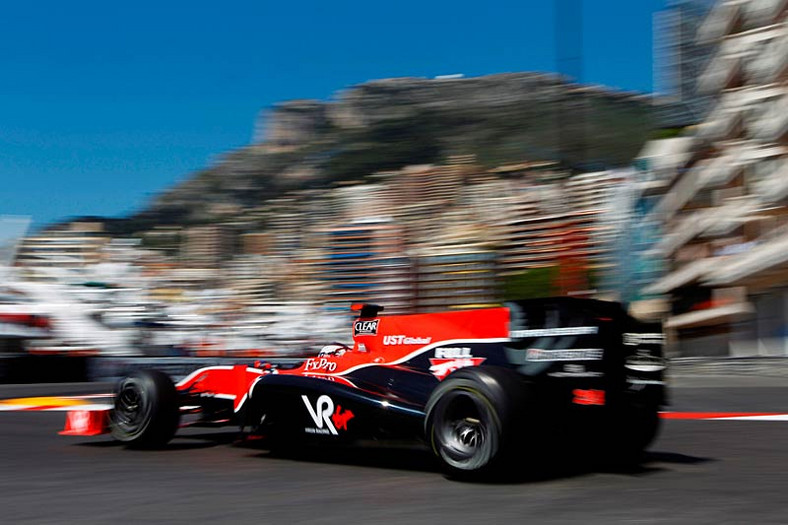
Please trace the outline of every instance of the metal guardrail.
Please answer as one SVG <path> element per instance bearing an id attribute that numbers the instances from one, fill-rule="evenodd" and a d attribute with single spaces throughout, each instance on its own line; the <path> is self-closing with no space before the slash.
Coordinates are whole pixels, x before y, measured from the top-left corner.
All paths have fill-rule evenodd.
<path id="1" fill-rule="evenodd" d="M 669 374 L 675 377 L 684 376 L 688 377 L 704 375 L 713 376 L 785 377 L 788 381 L 788 355 L 784 356 L 722 357 L 709 358 L 695 357 L 675 358 L 670 360 Z"/>

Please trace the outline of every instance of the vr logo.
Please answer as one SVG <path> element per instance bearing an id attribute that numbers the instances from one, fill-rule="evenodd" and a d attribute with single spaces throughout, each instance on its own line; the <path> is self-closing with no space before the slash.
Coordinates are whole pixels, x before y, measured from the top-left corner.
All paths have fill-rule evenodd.
<path id="1" fill-rule="evenodd" d="M 313 409 L 307 396 L 302 394 L 302 399 L 309 413 L 318 429 L 323 429 L 324 425 L 332 435 L 339 435 L 331 420 L 331 416 L 334 411 L 334 404 L 331 398 L 326 395 L 321 395 L 317 400 L 315 408 Z"/>

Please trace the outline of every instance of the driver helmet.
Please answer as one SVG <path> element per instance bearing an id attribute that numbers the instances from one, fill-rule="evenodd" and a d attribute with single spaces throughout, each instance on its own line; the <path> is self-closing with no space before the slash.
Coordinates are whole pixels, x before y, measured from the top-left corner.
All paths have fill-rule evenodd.
<path id="1" fill-rule="evenodd" d="M 320 349 L 318 356 L 320 357 L 324 357 L 328 356 L 337 357 L 342 355 L 346 352 L 350 350 L 346 345 L 339 343 L 331 343 L 324 346 Z"/>

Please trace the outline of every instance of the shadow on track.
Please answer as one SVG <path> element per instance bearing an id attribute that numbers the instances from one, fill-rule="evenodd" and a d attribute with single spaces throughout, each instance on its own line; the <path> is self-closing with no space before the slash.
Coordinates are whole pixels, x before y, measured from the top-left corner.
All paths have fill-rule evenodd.
<path id="1" fill-rule="evenodd" d="M 151 449 L 149 450 L 186 450 L 210 448 L 225 445 L 240 443 L 238 431 L 228 432 L 225 430 L 221 432 L 197 433 L 179 435 L 171 442 L 163 447 Z M 75 443 L 74 446 L 101 448 L 124 447 L 123 443 L 112 440 L 104 441 L 90 441 Z M 135 447 L 127 447 L 133 449 Z"/>
<path id="2" fill-rule="evenodd" d="M 675 453 L 654 451 L 645 453 L 644 462 L 654 462 L 678 464 L 696 464 L 715 461 L 713 458 L 704 458 Z"/>
<path id="3" fill-rule="evenodd" d="M 321 448 L 311 447 L 306 447 L 302 449 L 276 450 L 265 450 L 251 456 L 258 458 L 266 458 L 304 462 L 358 466 L 380 469 L 401 470 L 419 472 L 440 472 L 438 463 L 430 451 L 425 448 L 414 445 L 406 446 L 390 446 L 377 444 L 373 446 L 341 446 Z"/>
<path id="4" fill-rule="evenodd" d="M 267 458 L 303 462 L 348 465 L 383 469 L 441 473 L 441 469 L 437 460 L 426 446 L 411 444 L 386 445 L 377 443 L 363 446 L 348 446 L 289 448 L 269 450 L 263 445 L 236 442 L 237 446 L 260 448 L 266 449 L 250 456 L 254 458 Z M 645 453 L 639 462 L 622 464 L 585 457 L 573 456 L 547 462 L 543 461 L 530 463 L 526 461 L 519 466 L 515 466 L 512 473 L 483 482 L 497 484 L 512 484 L 533 483 L 584 476 L 599 473 L 638 477 L 652 475 L 670 471 L 670 465 L 690 465 L 716 461 L 711 458 L 704 458 L 669 452 L 655 451 Z"/>
<path id="5" fill-rule="evenodd" d="M 638 477 L 657 474 L 670 471 L 669 465 L 690 465 L 699 464 L 716 461 L 715 459 L 692 456 L 678 453 L 655 451 L 647 451 L 643 455 L 639 462 L 631 463 L 617 463 L 613 462 L 592 464 L 588 465 L 590 471 L 600 472 Z"/>
<path id="6" fill-rule="evenodd" d="M 220 432 L 206 432 L 182 434 L 160 451 L 184 451 L 231 445 L 250 450 L 249 458 L 354 466 L 386 470 L 440 473 L 441 469 L 436 459 L 426 446 L 410 443 L 398 443 L 374 442 L 357 445 L 336 445 L 328 447 L 306 446 L 293 446 L 270 449 L 265 440 L 244 439 L 237 431 L 229 432 L 225 430 Z M 649 476 L 671 471 L 671 465 L 693 465 L 716 461 L 712 458 L 706 458 L 665 451 L 651 451 L 645 453 L 638 463 L 617 464 L 576 454 L 549 460 L 531 461 L 527 459 L 508 474 L 482 482 L 486 484 L 526 484 L 573 478 L 602 473 L 634 477 Z M 124 446 L 116 441 L 93 441 L 74 444 L 77 446 L 103 448 Z"/>

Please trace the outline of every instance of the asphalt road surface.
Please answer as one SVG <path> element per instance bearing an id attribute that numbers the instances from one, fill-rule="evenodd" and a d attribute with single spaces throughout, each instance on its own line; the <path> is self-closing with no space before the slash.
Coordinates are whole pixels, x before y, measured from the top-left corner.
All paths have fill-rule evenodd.
<path id="1" fill-rule="evenodd" d="M 234 432 L 193 429 L 163 451 L 133 451 L 116 445 L 107 438 L 59 437 L 65 414 L 50 412 L 0 412 L 0 523 L 108 523 L 112 522 L 221 523 L 600 523 L 788 523 L 788 421 L 720 421 L 668 420 L 641 468 L 625 472 L 593 467 L 570 468 L 544 477 L 503 484 L 474 484 L 449 481 L 439 473 L 428 451 L 417 448 L 378 448 L 341 451 L 316 451 L 299 458 L 271 456 L 266 450 L 236 444 Z M 783 380 L 700 378 L 683 379 L 673 391 L 673 411 L 788 412 L 788 384 Z M 103 385 L 0 386 L 0 399 L 32 395 L 84 393 L 104 389 Z"/>

